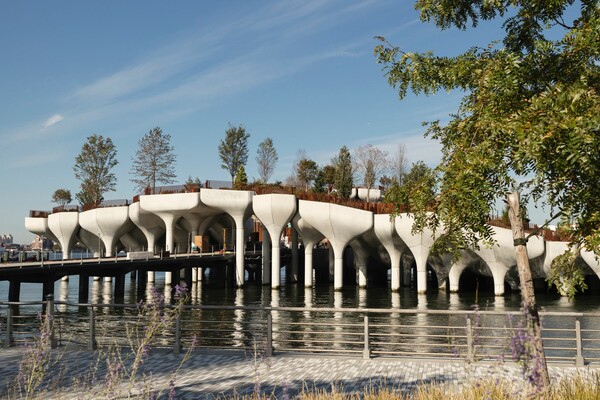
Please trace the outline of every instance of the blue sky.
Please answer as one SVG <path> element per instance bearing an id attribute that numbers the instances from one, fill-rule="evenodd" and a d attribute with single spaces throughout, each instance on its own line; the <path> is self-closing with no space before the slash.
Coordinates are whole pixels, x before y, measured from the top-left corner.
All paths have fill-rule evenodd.
<path id="1" fill-rule="evenodd" d="M 411 1 L 400 0 L 206 1 L 133 1 L 120 2 L 40 1 L 0 2 L 0 136 L 3 179 L 0 200 L 0 234 L 13 234 L 17 243 L 29 243 L 34 236 L 24 229 L 24 219 L 31 210 L 51 210 L 51 195 L 57 188 L 68 188 L 74 196 L 80 187 L 73 174 L 74 160 L 88 136 L 95 134 L 111 137 L 117 148 L 119 165 L 114 169 L 118 177 L 117 191 L 105 194 L 106 199 L 131 199 L 135 194 L 129 172 L 139 139 L 156 125 L 171 135 L 177 158 L 178 183 L 182 183 L 190 176 L 206 180 L 230 180 L 228 172 L 220 168 L 217 147 L 229 124 L 243 124 L 250 134 L 247 173 L 250 179 L 259 177 L 255 159 L 258 143 L 271 136 L 280 158 L 272 180 L 284 181 L 290 174 L 299 149 L 305 150 L 307 156 L 323 166 L 345 145 L 352 149 L 368 143 L 391 152 L 404 143 L 410 163 L 422 160 L 433 167 L 440 159 L 440 145 L 423 138 L 422 121 L 444 119 L 457 108 L 460 93 L 413 97 L 400 102 L 396 92 L 389 86 L 372 52 L 379 34 L 408 51 L 432 50 L 440 54 L 455 54 L 475 44 L 483 45 L 500 36 L 496 24 L 482 24 L 476 31 L 439 31 L 432 25 L 420 23 Z"/>

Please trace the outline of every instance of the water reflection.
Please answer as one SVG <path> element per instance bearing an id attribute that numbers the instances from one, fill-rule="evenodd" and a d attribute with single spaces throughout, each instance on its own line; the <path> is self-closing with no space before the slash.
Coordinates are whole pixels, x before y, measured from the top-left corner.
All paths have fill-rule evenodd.
<path id="1" fill-rule="evenodd" d="M 234 312 L 233 331 L 232 335 L 234 340 L 233 341 L 235 347 L 242 347 L 244 344 L 244 340 L 245 336 L 244 331 L 244 310 L 236 309 Z M 235 295 L 235 306 L 244 306 L 244 293 L 243 289 L 237 289 Z"/>

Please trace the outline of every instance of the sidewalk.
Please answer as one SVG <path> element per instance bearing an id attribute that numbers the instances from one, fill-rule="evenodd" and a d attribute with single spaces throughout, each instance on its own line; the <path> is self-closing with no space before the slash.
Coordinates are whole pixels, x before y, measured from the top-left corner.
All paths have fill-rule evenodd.
<path id="1" fill-rule="evenodd" d="M 495 378 L 521 379 L 519 366 L 513 363 L 498 364 L 482 363 L 467 364 L 463 361 L 375 358 L 369 360 L 341 356 L 297 355 L 277 355 L 266 359 L 237 351 L 223 352 L 194 351 L 177 373 L 175 383 L 176 399 L 212 399 L 254 393 L 273 394 L 278 398 L 291 398 L 304 390 L 310 391 L 319 390 L 330 391 L 334 385 L 335 390 L 350 393 L 361 393 L 365 387 L 387 386 L 408 393 L 418 386 L 434 382 L 452 384 L 461 384 L 480 378 Z M 99 352 L 65 350 L 57 349 L 52 354 L 62 359 L 52 370 L 55 376 L 64 376 L 61 382 L 51 384 L 51 390 L 45 398 L 94 398 L 94 389 L 73 388 L 72 380 L 77 377 L 83 378 L 83 373 L 96 363 Z M 185 355 L 153 351 L 142 366 L 147 378 L 146 382 L 155 390 L 162 390 L 164 399 L 168 397 L 169 382 Z M 0 387 L 6 387 L 6 382 L 18 373 L 19 359 L 23 348 L 0 349 Z M 551 378 L 556 379 L 569 374 L 591 371 L 590 367 L 578 368 L 569 365 L 551 364 L 550 369 Z M 103 383 L 105 366 L 101 362 L 98 385 Z"/>

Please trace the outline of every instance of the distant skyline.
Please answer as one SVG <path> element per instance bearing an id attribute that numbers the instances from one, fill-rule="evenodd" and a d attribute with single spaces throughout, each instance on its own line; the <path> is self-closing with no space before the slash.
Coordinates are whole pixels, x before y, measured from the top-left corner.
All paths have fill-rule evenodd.
<path id="1" fill-rule="evenodd" d="M 119 2 L 4 2 L 0 7 L 0 40 L 3 58 L 0 79 L 0 136 L 3 178 L 0 202 L 0 234 L 12 234 L 16 243 L 30 243 L 34 236 L 23 228 L 30 209 L 51 210 L 51 195 L 58 187 L 70 190 L 74 198 L 80 187 L 72 172 L 75 159 L 87 137 L 96 133 L 112 139 L 118 150 L 117 191 L 104 194 L 106 199 L 131 199 L 135 194 L 130 171 L 138 140 L 156 125 L 171 135 L 177 162 L 177 183 L 184 183 L 189 176 L 203 180 L 230 180 L 228 172 L 221 168 L 217 148 L 229 124 L 243 124 L 251 135 L 246 169 L 250 182 L 259 176 L 255 159 L 258 143 L 271 136 L 280 158 L 271 181 L 285 181 L 290 174 L 299 149 L 320 165 L 326 165 L 344 144 L 351 149 L 369 143 L 392 153 L 403 143 L 410 163 L 422 160 L 433 168 L 441 158 L 440 145 L 423 137 L 422 121 L 446 120 L 457 108 L 461 93 L 414 97 L 399 102 L 396 91 L 390 87 L 373 54 L 374 36 L 383 36 L 406 51 L 433 51 L 440 54 L 455 54 L 475 45 L 484 45 L 502 36 L 496 23 L 482 23 L 477 30 L 440 32 L 433 25 L 421 23 L 411 1 L 392 0 L 352 1 L 250 1 L 204 2 L 184 1 L 176 3 L 137 1 Z"/>

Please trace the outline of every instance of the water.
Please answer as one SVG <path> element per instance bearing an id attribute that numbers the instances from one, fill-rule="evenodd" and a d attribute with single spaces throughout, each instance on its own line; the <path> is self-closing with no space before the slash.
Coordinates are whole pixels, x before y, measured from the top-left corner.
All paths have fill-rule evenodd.
<path id="1" fill-rule="evenodd" d="M 354 286 L 347 286 L 341 291 L 334 291 L 331 284 L 318 284 L 307 290 L 300 285 L 285 285 L 285 276 L 282 276 L 282 288 L 277 290 L 255 283 L 249 283 L 242 289 L 227 287 L 221 282 L 213 282 L 206 280 L 201 286 L 194 284 L 191 290 L 193 304 L 208 305 L 226 305 L 300 307 L 379 308 L 458 310 L 470 310 L 476 302 L 481 310 L 500 311 L 519 311 L 521 301 L 520 292 L 511 291 L 502 296 L 496 296 L 491 292 L 481 292 L 476 296 L 476 292 L 448 293 L 442 290 L 432 291 L 425 295 L 418 295 L 413 288 L 402 288 L 399 293 L 391 293 L 388 285 L 371 286 L 365 290 Z M 600 312 L 600 296 L 592 294 L 581 295 L 570 301 L 553 293 L 537 292 L 536 297 L 541 311 L 590 312 Z M 133 304 L 140 300 L 137 295 L 134 281 L 126 276 L 124 299 L 114 299 L 112 282 L 90 280 L 89 303 L 116 303 Z M 60 280 L 55 282 L 55 300 L 78 303 L 78 276 L 71 276 L 68 282 Z M 21 301 L 42 301 L 42 285 L 38 283 L 21 283 Z M 155 286 L 159 293 L 169 289 L 164 286 L 164 273 L 157 272 Z M 2 281 L 0 285 L 0 301 L 8 301 L 8 282 Z"/>

